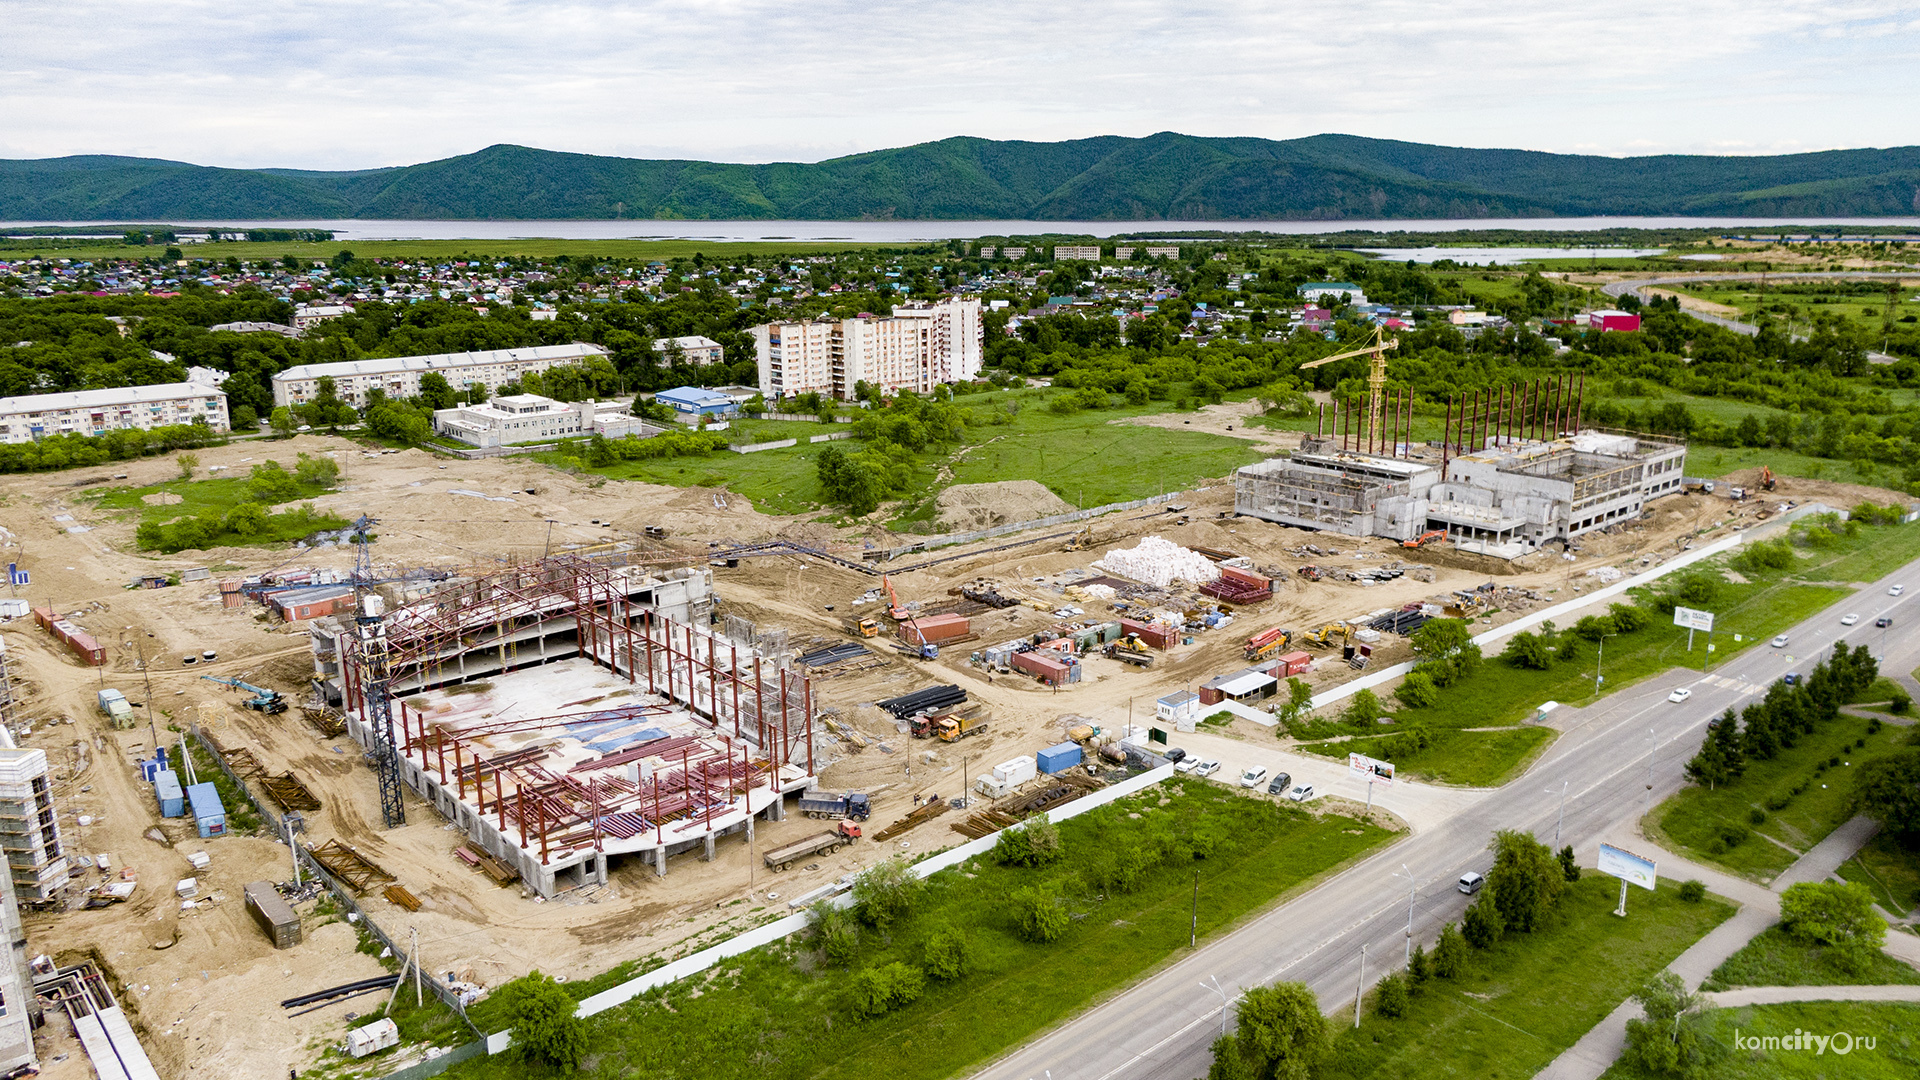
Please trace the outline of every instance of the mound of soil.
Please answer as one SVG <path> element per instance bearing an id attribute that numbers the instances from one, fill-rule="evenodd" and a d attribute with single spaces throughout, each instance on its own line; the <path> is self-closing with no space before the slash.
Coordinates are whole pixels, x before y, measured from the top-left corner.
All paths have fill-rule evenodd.
<path id="1" fill-rule="evenodd" d="M 1036 480 L 1009 481 L 951 486 L 943 491 L 937 501 L 940 527 L 947 532 L 969 531 L 1070 512 L 1076 508 L 1057 496 Z"/>

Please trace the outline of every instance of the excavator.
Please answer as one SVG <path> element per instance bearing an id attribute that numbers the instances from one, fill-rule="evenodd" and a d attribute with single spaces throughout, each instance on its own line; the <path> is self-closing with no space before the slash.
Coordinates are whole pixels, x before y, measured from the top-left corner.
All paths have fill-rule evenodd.
<path id="1" fill-rule="evenodd" d="M 1072 537 L 1062 549 L 1066 552 L 1074 552 L 1089 549 L 1095 545 L 1093 527 L 1089 524 Z"/>
<path id="2" fill-rule="evenodd" d="M 1776 489 L 1776 478 L 1769 467 L 1762 465 L 1760 477 L 1762 490 L 1770 492 Z"/>
<path id="3" fill-rule="evenodd" d="M 889 599 L 890 605 L 887 615 L 897 623 L 911 618 L 911 613 L 904 607 L 890 581 L 890 577 L 883 575 L 883 587 Z"/>
<path id="4" fill-rule="evenodd" d="M 1336 622 L 1327 624 L 1318 630 L 1305 632 L 1300 638 L 1306 643 L 1321 648 L 1333 647 L 1335 637 L 1345 638 L 1348 633 L 1348 627 L 1343 623 Z"/>
<path id="5" fill-rule="evenodd" d="M 236 678 L 208 675 L 201 678 L 240 690 L 252 693 L 253 697 L 243 702 L 246 708 L 269 715 L 279 714 L 287 711 L 288 705 L 284 695 L 279 691 L 260 687 Z"/>
<path id="6" fill-rule="evenodd" d="M 1446 539 L 1447 533 L 1443 530 L 1435 530 L 1426 532 L 1419 536 L 1402 542 L 1403 548 L 1412 549 L 1420 549 L 1432 544 Z"/>

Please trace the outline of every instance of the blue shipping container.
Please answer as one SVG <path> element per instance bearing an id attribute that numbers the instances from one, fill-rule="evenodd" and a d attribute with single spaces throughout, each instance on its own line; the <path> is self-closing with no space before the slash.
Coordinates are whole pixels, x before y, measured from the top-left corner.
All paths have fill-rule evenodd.
<path id="1" fill-rule="evenodd" d="M 185 791 L 194 816 L 200 837 L 207 838 L 222 836 L 226 834 L 226 815 L 215 786 L 211 781 L 189 786 Z"/>
<path id="2" fill-rule="evenodd" d="M 1036 755 L 1036 761 L 1039 771 L 1044 774 L 1052 774 L 1062 772 L 1079 764 L 1082 759 L 1081 747 L 1069 740 L 1043 750 Z"/>
<path id="3" fill-rule="evenodd" d="M 156 772 L 153 785 L 163 818 L 174 818 L 184 816 L 186 809 L 182 790 L 175 773 L 169 769 Z"/>

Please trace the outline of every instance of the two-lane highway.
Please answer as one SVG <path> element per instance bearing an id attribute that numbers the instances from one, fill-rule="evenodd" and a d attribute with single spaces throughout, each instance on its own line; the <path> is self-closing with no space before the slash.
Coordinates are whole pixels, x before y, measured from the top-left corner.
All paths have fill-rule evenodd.
<path id="1" fill-rule="evenodd" d="M 1789 648 L 1754 647 L 1708 673 L 1675 672 L 1614 694 L 1585 709 L 1558 709 L 1550 723 L 1564 732 L 1547 754 L 1520 779 L 1463 808 L 1448 821 L 1388 846 L 1333 878 L 1202 947 L 976 1073 L 983 1080 L 1027 1080 L 1050 1073 L 1054 1080 L 1156 1080 L 1204 1076 L 1210 1063 L 1209 1043 L 1221 1032 L 1223 1004 L 1214 979 L 1231 999 L 1243 988 L 1285 979 L 1306 982 L 1329 1011 L 1350 1006 L 1360 982 L 1362 946 L 1366 951 L 1366 983 L 1401 965 L 1406 947 L 1409 899 L 1405 866 L 1417 883 L 1413 917 L 1413 940 L 1430 943 L 1442 922 L 1459 919 L 1468 900 L 1452 884 L 1467 870 L 1487 870 L 1489 836 L 1499 828 L 1521 828 L 1553 843 L 1564 787 L 1565 816 L 1560 843 L 1571 843 L 1590 866 L 1598 838 L 1682 787 L 1685 762 L 1696 752 L 1710 717 L 1741 706 L 1791 670 L 1806 672 L 1843 637 L 1878 645 L 1876 619 L 1884 615 L 1902 623 L 1905 598 L 1887 595 L 1892 584 L 1920 583 L 1919 561 L 1788 630 Z M 1920 658 L 1920 637 L 1888 633 L 1886 671 L 1908 671 Z M 1679 685 L 1694 691 L 1683 704 L 1667 701 Z M 1862 616 L 1854 628 L 1839 625 L 1846 611 Z"/>

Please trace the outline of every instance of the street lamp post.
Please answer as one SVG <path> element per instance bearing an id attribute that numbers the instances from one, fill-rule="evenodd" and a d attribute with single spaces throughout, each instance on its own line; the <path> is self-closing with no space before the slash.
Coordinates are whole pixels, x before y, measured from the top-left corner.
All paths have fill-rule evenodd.
<path id="1" fill-rule="evenodd" d="M 1557 846 L 1561 841 L 1562 831 L 1564 823 L 1564 810 L 1569 781 L 1563 780 L 1563 786 L 1560 795 L 1559 810 L 1556 825 L 1555 842 Z M 1551 789 L 1547 789 L 1545 793 L 1552 794 Z"/>
<path id="2" fill-rule="evenodd" d="M 1647 780 L 1645 785 L 1646 791 L 1646 805 L 1649 812 L 1651 808 L 1651 795 L 1653 788 L 1654 772 L 1658 741 L 1655 730 L 1650 725 L 1648 738 L 1649 746 L 1649 756 Z"/>
<path id="3" fill-rule="evenodd" d="M 1218 984 L 1217 977 L 1211 975 L 1209 978 L 1211 985 L 1207 982 L 1198 983 L 1202 989 L 1211 989 L 1219 995 L 1222 1001 L 1221 1020 L 1221 1035 L 1225 1036 L 1226 1032 L 1227 1013 L 1229 1004 L 1228 994 Z"/>
<path id="4" fill-rule="evenodd" d="M 1596 664 L 1595 687 L 1594 691 L 1596 696 L 1600 693 L 1600 689 L 1603 682 L 1602 668 L 1604 660 L 1604 641 L 1619 634 L 1606 634 L 1601 637 L 1598 646 L 1598 653 Z"/>
<path id="5" fill-rule="evenodd" d="M 1405 876 L 1409 884 L 1409 913 L 1405 933 L 1405 961 L 1410 967 L 1411 953 L 1411 944 L 1414 923 L 1416 892 L 1416 881 L 1407 865 L 1403 862 L 1403 873 L 1393 876 Z"/>

